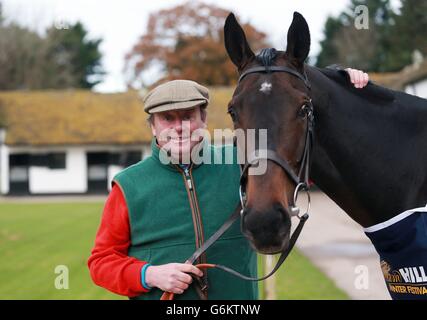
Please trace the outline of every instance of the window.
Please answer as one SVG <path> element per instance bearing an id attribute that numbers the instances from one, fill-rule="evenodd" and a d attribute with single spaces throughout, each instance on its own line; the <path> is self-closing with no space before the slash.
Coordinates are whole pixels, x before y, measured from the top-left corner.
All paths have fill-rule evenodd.
<path id="1" fill-rule="evenodd" d="M 31 166 L 44 167 L 48 167 L 48 159 L 47 154 L 33 154 L 32 156 L 31 154 L 30 164 Z"/>
<path id="2" fill-rule="evenodd" d="M 138 162 L 142 159 L 142 152 L 140 151 L 123 151 L 125 152 L 117 153 L 110 153 L 109 164 L 114 165 L 122 166 L 123 167 L 127 167 Z"/>
<path id="3" fill-rule="evenodd" d="M 65 169 L 66 167 L 66 154 L 64 153 L 50 153 L 48 156 L 48 167 L 51 169 Z"/>
<path id="4" fill-rule="evenodd" d="M 31 155 L 30 164 L 30 166 L 47 167 L 50 169 L 65 169 L 66 167 L 66 155 L 63 151 L 62 153 L 55 153 L 39 154 L 35 154 Z"/>
<path id="5" fill-rule="evenodd" d="M 23 154 L 11 154 L 9 159 L 9 165 L 10 167 L 17 166 L 28 166 L 29 164 L 29 154 L 21 153 Z"/>
<path id="6" fill-rule="evenodd" d="M 127 151 L 125 158 L 123 162 L 123 166 L 126 167 L 127 167 L 140 161 L 142 156 L 142 152 L 140 151 L 129 151 L 128 153 Z"/>

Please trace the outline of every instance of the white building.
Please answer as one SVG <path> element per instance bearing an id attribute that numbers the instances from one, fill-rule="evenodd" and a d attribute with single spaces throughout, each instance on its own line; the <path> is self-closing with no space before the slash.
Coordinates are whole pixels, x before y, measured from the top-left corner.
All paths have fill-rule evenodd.
<path id="1" fill-rule="evenodd" d="M 54 91 L 20 91 L 0 92 L 0 195 L 34 195 L 107 193 L 111 188 L 111 180 L 117 172 L 151 154 L 151 142 L 152 136 L 139 95 L 135 92 L 116 94 L 99 94 L 84 90 Z M 208 112 L 210 128 L 231 128 L 232 123 L 226 112 L 227 104 L 232 94 L 232 88 L 210 89 L 211 101 Z"/>
<path id="2" fill-rule="evenodd" d="M 7 92 L 0 93 L 0 114 L 3 124 L 0 134 L 0 194 L 7 195 L 31 194 L 35 195 L 52 194 L 75 194 L 106 193 L 110 188 L 111 180 L 118 171 L 140 160 L 145 156 L 151 153 L 150 148 L 151 135 L 141 103 L 135 93 L 104 95 L 79 90 L 75 91 Z"/>
<path id="3" fill-rule="evenodd" d="M 427 75 L 425 75 L 425 76 L 412 82 L 407 84 L 405 87 L 405 92 L 414 95 L 427 99 Z"/>
<path id="4" fill-rule="evenodd" d="M 427 99 L 427 60 L 425 61 L 420 51 L 416 50 L 413 54 L 413 64 L 406 68 L 409 74 L 408 78 L 405 82 L 404 91 L 410 94 L 415 95 Z M 404 68 L 403 72 L 405 72 Z"/>

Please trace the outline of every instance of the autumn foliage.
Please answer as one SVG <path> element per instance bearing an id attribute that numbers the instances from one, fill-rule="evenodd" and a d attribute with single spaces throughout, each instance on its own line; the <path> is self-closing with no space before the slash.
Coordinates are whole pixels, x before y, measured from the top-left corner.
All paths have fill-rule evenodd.
<path id="1" fill-rule="evenodd" d="M 231 85 L 235 83 L 237 75 L 234 65 L 230 62 L 224 47 L 223 26 L 229 11 L 215 6 L 199 2 L 190 1 L 182 5 L 152 13 L 149 18 L 146 33 L 142 35 L 131 51 L 126 56 L 126 69 L 130 75 L 129 84 L 134 87 L 142 86 L 146 87 L 154 85 L 167 80 L 178 79 L 187 79 L 196 81 L 208 86 Z M 250 23 L 242 24 L 252 48 L 256 51 L 267 46 L 265 33 L 256 30 Z M 147 74 L 152 74 L 153 69 L 160 71 L 161 77 L 147 79 Z"/>

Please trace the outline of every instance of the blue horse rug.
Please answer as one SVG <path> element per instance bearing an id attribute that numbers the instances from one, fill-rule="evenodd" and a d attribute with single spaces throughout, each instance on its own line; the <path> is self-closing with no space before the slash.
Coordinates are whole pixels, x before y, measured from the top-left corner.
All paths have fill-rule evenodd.
<path id="1" fill-rule="evenodd" d="M 364 229 L 365 233 L 372 242 L 380 257 L 382 271 L 386 282 L 387 287 L 392 298 L 397 300 L 408 299 L 427 299 L 427 206 L 406 211 L 384 222 Z"/>

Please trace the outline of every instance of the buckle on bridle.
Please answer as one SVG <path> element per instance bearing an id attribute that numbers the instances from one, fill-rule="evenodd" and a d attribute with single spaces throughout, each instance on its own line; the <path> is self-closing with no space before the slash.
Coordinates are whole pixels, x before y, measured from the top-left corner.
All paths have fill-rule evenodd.
<path id="1" fill-rule="evenodd" d="M 311 206 L 311 199 L 308 184 L 304 182 L 300 182 L 296 187 L 294 193 L 293 200 L 293 204 L 290 209 L 291 211 L 291 216 L 295 216 L 299 218 L 301 220 L 305 215 L 307 219 L 308 218 L 308 214 L 310 210 Z M 298 195 L 300 191 L 305 191 L 307 195 L 307 209 L 305 213 L 301 216 L 300 215 L 300 209 L 296 204 L 298 199 Z"/>
<path id="2" fill-rule="evenodd" d="M 240 184 L 239 188 L 239 192 L 241 207 L 240 215 L 243 216 L 244 209 L 245 207 L 246 199 L 246 195 L 242 189 L 242 184 Z"/>

